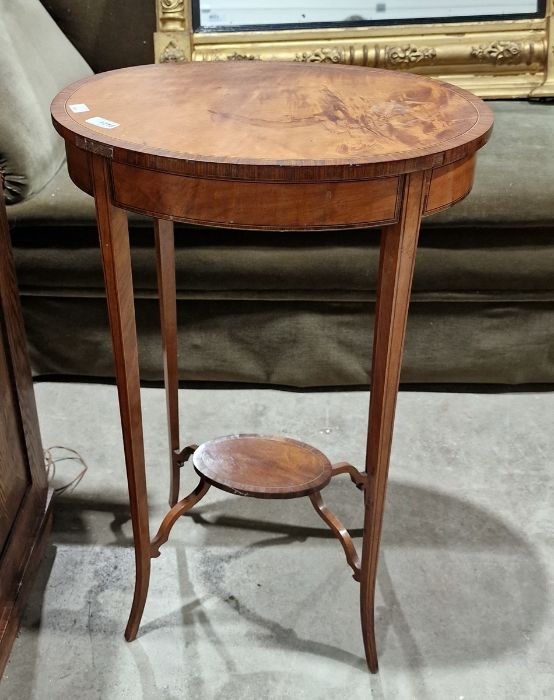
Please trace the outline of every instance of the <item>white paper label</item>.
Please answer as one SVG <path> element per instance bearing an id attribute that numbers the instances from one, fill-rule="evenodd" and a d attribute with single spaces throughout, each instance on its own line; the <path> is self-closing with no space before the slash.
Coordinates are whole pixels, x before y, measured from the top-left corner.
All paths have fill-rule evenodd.
<path id="1" fill-rule="evenodd" d="M 106 129 L 112 129 L 120 126 L 120 124 L 101 117 L 93 117 L 86 120 L 86 122 Z"/>
<path id="2" fill-rule="evenodd" d="M 78 103 L 80 104 L 75 104 L 69 105 L 69 107 L 74 113 L 78 113 L 90 111 L 87 105 L 83 103 Z"/>

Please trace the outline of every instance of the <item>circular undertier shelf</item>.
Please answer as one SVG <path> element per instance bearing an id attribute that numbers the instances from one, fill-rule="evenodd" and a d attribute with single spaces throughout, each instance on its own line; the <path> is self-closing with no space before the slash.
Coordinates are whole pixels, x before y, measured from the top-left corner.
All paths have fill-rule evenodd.
<path id="1" fill-rule="evenodd" d="M 309 445 L 289 438 L 276 436 L 262 436 L 254 434 L 239 434 L 214 439 L 199 446 L 193 454 L 193 462 L 196 472 L 212 485 L 232 493 L 260 498 L 291 498 L 305 496 L 320 490 L 331 480 L 331 464 L 324 454 Z"/>

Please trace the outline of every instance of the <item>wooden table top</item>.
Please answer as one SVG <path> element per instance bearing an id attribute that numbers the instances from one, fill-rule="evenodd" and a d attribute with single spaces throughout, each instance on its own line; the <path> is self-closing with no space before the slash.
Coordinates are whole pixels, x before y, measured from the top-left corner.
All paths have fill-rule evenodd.
<path id="1" fill-rule="evenodd" d="M 332 472 L 331 464 L 325 455 L 315 448 L 305 443 L 282 436 L 263 436 L 255 434 L 239 434 L 217 438 L 200 445 L 193 454 L 193 464 L 197 473 L 210 483 L 224 490 L 238 494 L 261 498 L 292 498 L 310 494 L 319 491 L 330 481 Z"/>
<path id="2" fill-rule="evenodd" d="M 64 138 L 80 148 L 105 155 L 119 161 L 155 169 L 207 177 L 243 179 L 299 180 L 352 179 L 393 175 L 444 165 L 474 152 L 485 143 L 492 128 L 492 112 L 480 99 L 462 89 L 428 78 L 406 73 L 349 66 L 253 61 L 168 64 L 141 66 L 103 73 L 71 85 L 54 99 L 52 109 L 54 125 Z"/>

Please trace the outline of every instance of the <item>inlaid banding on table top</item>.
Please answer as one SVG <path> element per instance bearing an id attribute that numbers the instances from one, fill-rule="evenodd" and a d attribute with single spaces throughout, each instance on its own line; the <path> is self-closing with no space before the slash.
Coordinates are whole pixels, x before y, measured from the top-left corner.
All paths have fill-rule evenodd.
<path id="1" fill-rule="evenodd" d="M 194 468 L 198 474 L 212 484 L 233 493 L 261 498 L 291 498 L 308 495 L 317 492 L 330 481 L 332 474 L 332 465 L 322 452 L 311 446 L 293 439 L 279 436 L 262 436 L 254 434 L 237 434 L 214 439 L 199 446 L 193 455 Z"/>
<path id="2" fill-rule="evenodd" d="M 183 172 L 186 163 L 190 174 L 220 177 L 294 179 L 310 168 L 313 179 L 353 176 L 362 177 L 400 174 L 425 167 L 435 167 L 466 155 L 456 150 L 471 143 L 472 153 L 486 141 L 492 124 L 491 111 L 467 91 L 428 78 L 401 73 L 391 82 L 389 72 L 356 67 L 251 62 L 142 66 L 114 71 L 72 85 L 57 97 L 52 108 L 55 126 L 63 136 L 80 136 L 91 151 L 96 143 L 113 148 L 113 159 L 159 169 L 163 160 L 167 171 Z M 73 114 L 66 105 L 84 101 L 91 111 Z M 95 115 L 119 126 L 110 129 L 86 121 Z M 140 90 L 132 90 L 133 84 L 140 84 Z"/>

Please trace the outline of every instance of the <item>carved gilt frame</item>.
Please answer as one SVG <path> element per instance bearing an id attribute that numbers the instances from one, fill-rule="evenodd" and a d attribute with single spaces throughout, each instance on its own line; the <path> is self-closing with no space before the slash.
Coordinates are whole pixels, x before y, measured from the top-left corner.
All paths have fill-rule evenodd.
<path id="1" fill-rule="evenodd" d="M 156 62 L 182 61 L 253 60 L 284 60 L 308 62 L 328 62 L 407 70 L 440 78 L 465 88 L 484 98 L 554 97 L 554 0 L 547 0 L 545 18 L 532 19 L 353 27 L 324 29 L 300 29 L 223 32 L 193 31 L 192 14 L 192 0 L 156 0 L 157 28 L 154 38 Z"/>

